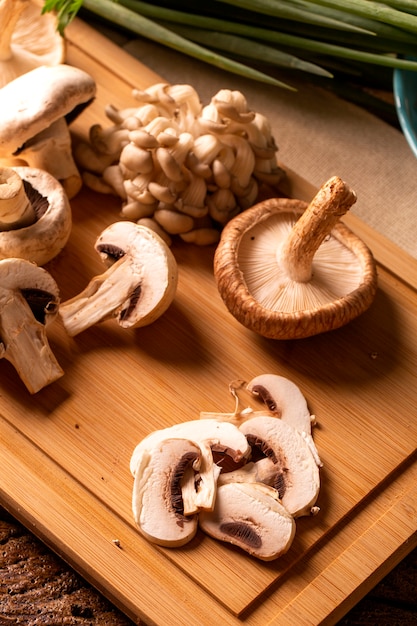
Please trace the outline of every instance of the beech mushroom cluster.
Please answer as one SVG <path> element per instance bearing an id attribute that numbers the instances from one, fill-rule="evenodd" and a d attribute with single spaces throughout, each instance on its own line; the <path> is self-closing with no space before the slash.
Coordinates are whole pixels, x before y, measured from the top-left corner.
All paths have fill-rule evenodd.
<path id="1" fill-rule="evenodd" d="M 242 92 L 223 89 L 213 96 L 209 104 L 203 106 L 194 88 L 189 85 L 157 84 L 143 91 L 133 90 L 133 96 L 137 104 L 120 110 L 108 105 L 105 113 L 114 124 L 106 129 L 97 124 L 90 127 L 89 142 L 80 143 L 75 150 L 75 157 L 80 169 L 84 170 L 84 182 L 95 190 L 118 195 L 122 201 L 121 215 L 127 219 L 153 227 L 169 239 L 173 235 L 178 235 L 185 241 L 203 245 L 218 242 L 220 228 L 239 212 L 251 206 L 257 200 L 260 184 L 276 185 L 282 177 L 282 170 L 277 166 L 276 155 L 277 148 L 268 120 L 261 114 L 250 110 Z"/>
<path id="2" fill-rule="evenodd" d="M 240 390 L 245 383 L 230 386 L 236 401 L 234 413 L 201 413 L 200 418 L 155 431 L 143 439 L 136 447 L 131 458 L 130 469 L 134 479 L 132 506 L 134 518 L 140 532 L 151 542 L 168 547 L 184 545 L 194 537 L 199 527 L 213 538 L 235 545 L 261 560 L 273 560 L 288 551 L 295 536 L 295 518 L 318 513 L 316 504 L 320 487 L 319 469 L 322 464 L 312 437 L 312 426 L 315 421 L 298 386 L 286 378 L 271 373 L 254 377 L 246 386 L 246 393 L 261 403 L 262 408 L 241 407 Z"/>
<path id="3" fill-rule="evenodd" d="M 224 228 L 214 257 L 214 273 L 220 295 L 232 315 L 246 327 L 263 336 L 276 339 L 298 339 L 339 328 L 361 314 L 371 305 L 377 291 L 377 272 L 373 255 L 364 242 L 339 220 L 356 201 L 356 194 L 336 175 L 324 184 L 309 204 L 296 199 L 271 198 L 259 203 L 232 219 Z"/>

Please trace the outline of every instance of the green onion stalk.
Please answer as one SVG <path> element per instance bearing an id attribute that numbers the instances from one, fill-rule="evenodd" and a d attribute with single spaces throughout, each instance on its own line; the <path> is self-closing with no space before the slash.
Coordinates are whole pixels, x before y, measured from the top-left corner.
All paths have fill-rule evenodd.
<path id="1" fill-rule="evenodd" d="M 370 0 L 217 0 L 196 5 L 192 0 L 149 2 L 138 0 L 44 0 L 43 12 L 56 11 L 58 18 L 58 28 L 62 35 L 67 26 L 81 10 L 94 15 L 115 27 L 153 41 L 229 72 L 282 88 L 293 89 L 290 76 L 304 77 L 324 85 L 351 82 L 381 89 L 391 89 L 393 69 L 417 71 L 417 0 L 387 0 L 383 3 Z"/>

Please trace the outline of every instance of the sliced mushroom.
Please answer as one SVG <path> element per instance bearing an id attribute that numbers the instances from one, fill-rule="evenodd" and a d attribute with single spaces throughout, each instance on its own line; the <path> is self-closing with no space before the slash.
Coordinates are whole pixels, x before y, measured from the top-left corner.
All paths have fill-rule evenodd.
<path id="1" fill-rule="evenodd" d="M 70 199 L 80 190 L 82 183 L 81 176 L 73 160 L 70 134 L 65 118 L 78 113 L 81 108 L 87 106 L 95 96 L 96 86 L 92 77 L 82 70 L 65 64 L 61 64 L 51 67 L 41 66 L 18 77 L 0 89 L 0 157 L 6 160 L 16 158 L 30 166 L 46 170 L 61 182 Z"/>
<path id="2" fill-rule="evenodd" d="M 42 65 L 55 65 L 64 62 L 65 52 L 65 40 L 59 33 L 57 29 L 57 18 L 55 13 L 42 13 L 42 2 L 38 0 L 0 0 L 0 88 L 17 77 Z"/>
<path id="3" fill-rule="evenodd" d="M 217 493 L 216 505 L 212 512 L 201 512 L 199 516 L 199 524 L 202 530 L 214 538 L 237 546 L 259 559 L 267 561 L 273 560 L 287 552 L 292 543 L 295 533 L 295 523 L 293 518 L 281 504 L 274 489 L 260 483 L 230 483 L 219 486 Z"/>
<path id="4" fill-rule="evenodd" d="M 184 438 L 193 441 L 201 449 L 201 458 L 199 471 L 195 481 L 195 494 L 187 494 L 187 514 L 202 509 L 212 510 L 216 496 L 216 486 L 221 467 L 214 462 L 213 455 L 231 457 L 236 464 L 245 459 L 249 456 L 251 449 L 245 436 L 237 427 L 232 424 L 211 419 L 183 421 L 170 427 L 152 432 L 137 445 L 131 457 L 130 466 L 131 473 L 135 476 L 138 468 L 142 462 L 142 457 L 152 453 L 153 448 L 165 439 Z"/>
<path id="5" fill-rule="evenodd" d="M 333 177 L 324 184 L 310 204 L 298 200 L 277 198 L 265 200 L 232 219 L 225 227 L 215 253 L 214 272 L 219 292 L 229 311 L 246 327 L 266 337 L 278 339 L 293 339 L 306 337 L 341 327 L 365 311 L 373 301 L 377 287 L 376 265 L 371 252 L 361 239 L 339 220 L 356 200 L 356 194 L 338 177 Z"/>
<path id="6" fill-rule="evenodd" d="M 0 258 L 16 257 L 26 259 L 42 266 L 56 256 L 65 247 L 71 232 L 72 221 L 71 208 L 66 193 L 58 181 L 48 172 L 34 168 L 25 167 L 5 168 L 0 167 Z"/>
<path id="7" fill-rule="evenodd" d="M 286 421 L 300 432 L 311 434 L 311 428 L 314 418 L 310 413 L 306 400 L 299 387 L 293 382 L 287 378 L 274 374 L 262 374 L 252 379 L 247 385 L 248 391 L 253 395 L 259 398 L 271 412 L 284 421 Z"/>
<path id="8" fill-rule="evenodd" d="M 188 516 L 184 515 L 182 492 L 184 477 L 188 468 L 192 467 L 198 469 L 200 458 L 200 448 L 193 442 L 183 439 L 165 439 L 140 456 L 140 462 L 136 467 L 132 503 L 134 518 L 141 532 L 148 540 L 162 546 L 182 546 L 193 538 L 197 530 L 197 516 Z"/>
<path id="9" fill-rule="evenodd" d="M 1 356 L 11 362 L 30 393 L 34 394 L 63 375 L 63 371 L 59 365 L 49 345 L 46 334 L 46 327 L 55 317 L 58 311 L 59 295 L 57 284 L 47 271 L 26 260 L 14 258 L 0 260 L 0 324 Z"/>
<path id="10" fill-rule="evenodd" d="M 110 318 L 117 318 L 118 324 L 123 328 L 141 327 L 152 323 L 166 311 L 175 297 L 178 275 L 178 270 L 175 258 L 166 243 L 153 231 L 146 227 L 126 221 L 114 223 L 104 230 L 96 241 L 95 248 L 105 262 L 110 265 L 106 272 L 93 278 L 84 290 L 78 295 L 62 304 L 59 311 L 65 326 L 70 336 L 74 336 L 95 324 Z"/>
<path id="11" fill-rule="evenodd" d="M 259 398 L 264 403 L 271 413 L 292 426 L 302 434 L 306 440 L 319 466 L 321 465 L 319 454 L 312 437 L 312 426 L 315 422 L 315 416 L 311 415 L 305 398 L 300 389 L 295 383 L 284 377 L 273 374 L 262 374 L 252 379 L 247 385 L 247 389 L 250 393 Z"/>
<path id="12" fill-rule="evenodd" d="M 254 463 L 255 480 L 267 483 L 276 489 L 282 503 L 291 515 L 295 517 L 311 514 L 319 494 L 320 482 L 319 467 L 308 443 L 301 433 L 285 422 L 269 415 L 258 416 L 241 423 L 239 429 L 246 437 L 252 448 L 252 459 Z M 221 475 L 220 482 L 234 482 L 242 479 L 230 472 Z M 248 472 L 243 475 L 247 481 Z M 257 454 L 260 458 L 257 462 Z"/>

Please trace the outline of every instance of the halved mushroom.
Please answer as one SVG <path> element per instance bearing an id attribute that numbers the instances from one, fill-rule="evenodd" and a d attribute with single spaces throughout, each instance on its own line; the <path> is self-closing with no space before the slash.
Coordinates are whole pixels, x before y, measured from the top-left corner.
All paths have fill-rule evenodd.
<path id="1" fill-rule="evenodd" d="M 55 317 L 58 311 L 59 291 L 56 282 L 47 271 L 26 260 L 14 258 L 0 260 L 0 356 L 11 363 L 32 395 L 62 376 L 63 372 L 50 348 L 46 334 L 46 327 Z"/>
<path id="2" fill-rule="evenodd" d="M 186 471 L 190 466 L 197 471 L 199 465 L 201 452 L 199 447 L 194 443 L 185 439 L 165 439 L 152 447 L 152 449 L 141 455 L 140 460 L 136 467 L 132 501 L 132 505 L 134 517 L 140 531 L 150 541 L 163 546 L 182 546 L 193 538 L 197 530 L 197 515 L 185 516 L 182 495 L 182 485 Z"/>
<path id="3" fill-rule="evenodd" d="M 60 183 L 49 173 L 40 169 L 25 167 L 18 167 L 12 168 L 0 167 L 0 258 L 16 257 L 26 259 L 42 266 L 56 256 L 65 247 L 71 232 L 72 221 L 71 208 L 66 194 Z"/>
<path id="4" fill-rule="evenodd" d="M 260 483 L 230 483 L 219 486 L 214 510 L 210 512 L 201 512 L 199 516 L 199 524 L 202 530 L 214 538 L 237 546 L 259 559 L 267 561 L 273 560 L 287 552 L 292 543 L 295 533 L 295 521 L 280 502 L 274 489 Z"/>
<path id="5" fill-rule="evenodd" d="M 341 327 L 365 311 L 373 301 L 377 287 L 376 265 L 370 250 L 340 219 L 356 200 L 356 194 L 338 177 L 333 177 L 325 183 L 309 204 L 299 200 L 276 198 L 263 201 L 232 219 L 224 228 L 214 259 L 214 272 L 220 295 L 232 315 L 246 327 L 266 337 L 277 339 L 293 339 L 306 337 Z"/>
<path id="6" fill-rule="evenodd" d="M 73 160 L 71 139 L 66 117 L 78 114 L 81 109 L 89 104 L 95 96 L 96 84 L 92 77 L 81 69 L 63 64 L 53 66 L 41 66 L 18 77 L 0 89 L 0 156 L 6 165 L 23 164 L 48 171 L 62 184 L 69 198 L 75 197 L 82 185 L 81 176 Z"/>
<path id="7" fill-rule="evenodd" d="M 131 457 L 130 466 L 131 473 L 135 476 L 142 462 L 143 457 L 152 454 L 153 449 L 166 439 L 181 438 L 193 441 L 199 448 L 201 452 L 201 457 L 198 475 L 194 480 L 195 486 L 193 494 L 188 488 L 186 499 L 187 503 L 186 510 L 187 515 L 202 509 L 212 510 L 216 496 L 216 486 L 221 467 L 214 462 L 213 454 L 229 456 L 236 464 L 244 460 L 249 456 L 251 449 L 245 435 L 233 424 L 210 419 L 184 421 L 164 429 L 153 431 L 137 445 Z"/>
<path id="8" fill-rule="evenodd" d="M 55 65 L 64 62 L 65 52 L 65 40 L 59 33 L 57 29 L 57 18 L 55 13 L 42 13 L 42 0 L 0 0 L 0 88 L 17 77 L 42 65 Z"/>
<path id="9" fill-rule="evenodd" d="M 95 248 L 105 262 L 110 265 L 106 272 L 93 278 L 81 293 L 61 305 L 59 311 L 69 335 L 74 336 L 95 324 L 110 318 L 116 318 L 122 328 L 140 327 L 151 324 L 167 310 L 175 296 L 178 277 L 178 270 L 176 260 L 166 243 L 153 231 L 143 226 L 126 221 L 113 223 L 101 233 L 96 242 Z"/>
<path id="10" fill-rule="evenodd" d="M 285 422 L 269 415 L 257 416 L 241 423 L 239 429 L 246 437 L 252 448 L 252 459 L 254 463 L 252 471 L 244 470 L 221 474 L 219 478 L 219 484 L 230 482 L 246 482 L 250 479 L 268 484 L 276 489 L 282 503 L 291 515 L 295 517 L 311 514 L 319 494 L 320 486 L 319 466 L 309 444 L 301 433 Z"/>

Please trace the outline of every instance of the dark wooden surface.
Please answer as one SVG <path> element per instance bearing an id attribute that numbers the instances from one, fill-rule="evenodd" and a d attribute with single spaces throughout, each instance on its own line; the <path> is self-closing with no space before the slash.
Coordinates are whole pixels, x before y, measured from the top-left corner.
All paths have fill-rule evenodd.
<path id="1" fill-rule="evenodd" d="M 0 507 L 0 626 L 8 626 L 12 624 L 22 624 L 26 626 L 56 626 L 60 625 L 89 626 L 129 626 L 133 623 L 128 619 L 22 525 Z M 411 626 L 417 624 L 417 550 L 414 550 L 396 567 L 339 622 L 339 626 L 351 625 L 366 626 Z M 175 626 L 175 615 L 171 625 Z"/>

